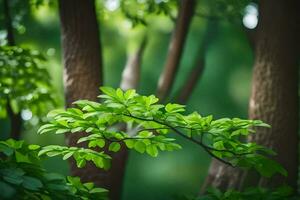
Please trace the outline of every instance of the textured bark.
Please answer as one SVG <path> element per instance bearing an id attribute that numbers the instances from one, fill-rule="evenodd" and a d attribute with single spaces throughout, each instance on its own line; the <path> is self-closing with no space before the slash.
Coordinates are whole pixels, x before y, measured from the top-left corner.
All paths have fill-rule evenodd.
<path id="1" fill-rule="evenodd" d="M 285 167 L 289 174 L 287 178 L 276 176 L 269 180 L 259 178 L 254 181 L 263 186 L 269 185 L 276 186 L 285 182 L 297 190 L 298 164 L 298 125 L 299 121 L 298 112 L 298 50 L 299 22 L 298 17 L 299 5 L 299 1 L 295 0 L 290 0 L 282 1 L 278 0 L 271 3 L 266 0 L 262 0 L 260 5 L 261 13 L 261 23 L 258 28 L 256 46 L 256 57 L 254 67 L 252 85 L 252 92 L 249 105 L 249 117 L 252 119 L 260 119 L 270 124 L 272 129 L 258 129 L 256 134 L 251 136 L 250 140 L 257 143 L 274 149 L 278 155 L 274 158 Z"/>
<path id="2" fill-rule="evenodd" d="M 62 41 L 64 64 L 64 72 L 65 92 L 66 106 L 71 107 L 74 100 L 82 99 L 97 100 L 97 95 L 99 95 L 99 86 L 103 83 L 102 74 L 102 70 L 101 47 L 99 37 L 99 33 L 95 9 L 95 5 L 93 0 L 60 0 L 59 5 L 61 24 Z M 119 199 L 123 175 L 123 171 L 119 172 L 118 167 L 115 163 L 124 165 L 123 163 L 119 163 L 119 159 L 124 155 L 118 153 L 113 159 L 112 168 L 108 171 L 97 169 L 94 165 L 88 164 L 84 169 L 78 169 L 73 161 L 71 163 L 71 171 L 72 175 L 81 177 L 83 181 L 91 181 L 98 185 L 109 189 L 111 200 Z M 68 145 L 73 146 L 77 146 L 77 140 L 85 134 L 83 133 L 79 134 L 71 134 L 67 136 Z"/>
<path id="3" fill-rule="evenodd" d="M 296 189 L 298 173 L 298 124 L 299 120 L 298 115 L 298 51 L 297 46 L 298 42 L 299 24 L 297 13 L 299 9 L 299 3 L 295 0 L 288 0 L 284 1 L 280 0 L 273 1 L 261 0 L 259 5 L 260 9 L 260 17 L 256 35 L 255 50 L 255 60 L 253 72 L 252 91 L 249 106 L 249 117 L 252 119 L 260 119 L 271 125 L 271 129 L 262 128 L 257 129 L 257 133 L 250 138 L 250 140 L 273 149 L 279 154 L 274 158 L 285 167 L 289 174 L 287 178 L 280 176 L 276 176 L 268 180 L 252 174 L 242 173 L 214 160 L 211 165 L 205 187 L 212 186 L 222 189 L 235 188 L 240 188 L 244 185 L 243 181 L 246 181 L 246 186 L 252 185 L 275 186 L 285 183 L 289 184 Z"/>
<path id="4" fill-rule="evenodd" d="M 22 121 L 20 112 L 18 113 L 14 113 L 10 104 L 9 105 L 10 100 L 8 97 L 7 109 L 7 113 L 10 119 L 10 137 L 17 140 L 20 139 L 22 126 Z M 5 24 L 7 33 L 7 41 L 9 46 L 13 46 L 15 45 L 15 41 L 12 24 L 12 17 L 11 17 L 9 1 L 7 0 L 3 0 L 3 4 L 5 20 Z"/>
<path id="5" fill-rule="evenodd" d="M 239 183 L 240 185 L 239 179 L 241 175 L 241 170 L 237 168 L 234 168 L 223 163 L 215 159 L 212 159 L 211 166 L 210 164 L 208 175 L 201 189 L 200 193 L 202 194 L 206 192 L 209 187 L 215 187 L 222 190 L 223 191 L 227 190 L 228 188 L 232 188 L 239 189 Z"/>
<path id="6" fill-rule="evenodd" d="M 102 65 L 100 44 L 99 37 L 99 33 L 96 16 L 94 1 L 90 0 L 83 1 L 79 0 L 59 0 L 59 6 L 61 23 L 62 45 L 63 49 L 64 69 L 65 97 L 67 107 L 71 106 L 72 102 L 79 99 L 85 99 L 96 100 L 97 96 L 99 93 L 98 87 L 102 84 Z"/>
<path id="7" fill-rule="evenodd" d="M 187 37 L 189 27 L 193 17 L 194 11 L 196 4 L 196 0 L 184 0 L 186 1 L 181 1 L 181 3 L 175 29 L 172 36 L 169 47 L 167 58 L 165 65 L 158 82 L 157 91 L 157 95 L 163 102 L 168 95 L 172 87 L 177 72 L 184 47 L 185 41 Z"/>

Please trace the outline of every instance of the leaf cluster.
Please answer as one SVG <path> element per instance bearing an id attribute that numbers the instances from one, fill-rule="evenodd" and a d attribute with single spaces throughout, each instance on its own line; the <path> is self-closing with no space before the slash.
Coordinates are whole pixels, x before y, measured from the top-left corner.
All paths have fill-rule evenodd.
<path id="1" fill-rule="evenodd" d="M 12 139 L 4 141 L 0 141 L 0 199 L 41 199 L 45 200 L 54 199 L 71 199 L 86 200 L 90 199 L 95 200 L 102 200 L 107 199 L 107 195 L 108 191 L 102 188 L 95 187 L 93 183 L 82 183 L 78 177 L 65 177 L 61 175 L 47 172 L 42 166 L 37 152 L 40 150 L 40 146 L 36 145 L 28 145 L 23 142 L 25 141 L 16 141 Z"/>
<path id="2" fill-rule="evenodd" d="M 23 48 L 15 46 L 0 46 L 0 117 L 5 117 L 7 113 L 7 106 L 11 106 L 13 112 L 18 113 L 25 108 L 31 110 L 34 114 L 41 115 L 46 112 L 45 108 L 50 107 L 56 104 L 53 95 L 53 90 L 50 81 L 50 77 L 47 71 L 43 66 L 43 64 L 46 60 L 44 56 L 38 52 L 27 48 Z"/>
<path id="3" fill-rule="evenodd" d="M 51 120 L 40 128 L 38 132 L 42 134 L 51 132 L 57 134 L 68 133 L 66 134 L 87 133 L 76 142 L 81 143 L 85 143 L 87 147 L 63 147 L 51 146 L 44 149 L 41 154 L 46 153 L 51 156 L 62 155 L 66 158 L 73 156 L 77 162 L 77 167 L 83 167 L 87 161 L 91 161 L 98 167 L 108 169 L 110 158 L 104 150 L 105 148 L 112 152 L 118 152 L 123 145 L 140 153 L 146 153 L 156 158 L 160 151 L 173 151 L 181 148 L 172 135 L 176 134 L 200 146 L 209 154 L 213 157 L 229 165 L 256 169 L 261 175 L 269 177 L 276 173 L 286 175 L 286 171 L 276 162 L 267 157 L 275 154 L 273 151 L 257 144 L 247 142 L 244 137 L 255 133 L 255 127 L 270 127 L 268 125 L 259 120 L 245 120 L 237 118 L 230 119 L 226 118 L 214 120 L 212 115 L 204 117 L 196 112 L 185 115 L 185 106 L 177 104 L 169 103 L 165 105 L 159 104 L 159 99 L 153 95 L 147 96 L 139 95 L 133 90 L 122 91 L 121 89 L 115 89 L 108 87 L 101 87 L 103 94 L 99 96 L 101 103 L 85 100 L 80 100 L 73 103 L 75 107 L 64 110 L 54 110 L 47 115 Z M 127 130 L 118 129 L 118 125 L 126 123 L 128 128 Z M 96 151 L 93 147 L 97 147 L 100 152 Z"/>

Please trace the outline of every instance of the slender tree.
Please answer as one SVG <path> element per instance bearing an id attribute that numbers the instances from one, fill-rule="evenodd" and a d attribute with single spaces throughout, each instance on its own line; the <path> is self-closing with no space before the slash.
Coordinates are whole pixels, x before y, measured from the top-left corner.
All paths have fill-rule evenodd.
<path id="1" fill-rule="evenodd" d="M 122 192 L 123 181 L 125 173 L 127 160 L 128 156 L 128 151 L 124 144 L 120 144 L 123 146 L 119 152 L 111 154 L 112 160 L 112 167 L 109 171 L 109 177 L 114 180 L 110 188 L 110 195 L 112 200 L 120 199 Z M 131 89 L 135 89 L 138 87 L 139 83 L 140 76 L 141 62 L 143 54 L 146 44 L 146 37 L 142 42 L 139 48 L 131 55 L 129 55 L 125 66 L 122 75 L 120 86 L 123 90 Z M 126 124 L 119 124 L 117 129 L 125 131 L 127 130 Z"/>
<path id="2" fill-rule="evenodd" d="M 103 82 L 101 48 L 99 37 L 99 32 L 95 8 L 94 0 L 59 0 L 59 10 L 61 25 L 61 35 L 63 52 L 64 68 L 65 101 L 67 107 L 72 107 L 72 102 L 81 99 L 97 100 L 97 96 L 99 95 L 99 87 Z M 71 164 L 71 173 L 82 178 L 85 181 L 92 181 L 97 185 L 109 188 L 112 184 L 113 180 L 109 179 L 109 174 L 90 165 L 83 169 L 78 169 L 73 161 Z M 71 146 L 77 146 L 76 142 L 80 136 L 75 136 L 70 133 L 67 137 L 67 143 Z"/>
<path id="3" fill-rule="evenodd" d="M 206 58 L 205 60 L 207 50 L 209 46 L 217 31 L 217 22 L 212 20 L 208 19 L 207 26 L 201 43 L 200 43 L 194 64 L 193 68 L 190 71 L 186 78 L 186 79 L 181 87 L 178 92 L 178 94 L 175 101 L 181 104 L 185 104 L 188 100 L 192 94 L 194 89 L 196 86 L 203 73 L 205 66 Z"/>
<path id="4" fill-rule="evenodd" d="M 296 189 L 298 173 L 298 102 L 298 52 L 299 18 L 297 14 L 300 8 L 298 0 L 291 0 L 283 1 L 279 0 L 273 1 L 261 0 L 259 5 L 260 15 L 255 42 L 255 60 L 253 72 L 252 91 L 249 106 L 249 117 L 252 119 L 261 119 L 271 125 L 272 129 L 257 129 L 258 133 L 249 139 L 259 144 L 268 146 L 278 153 L 276 159 L 288 170 L 288 177 L 275 177 L 269 180 L 264 179 L 249 172 L 241 176 L 242 173 L 230 167 L 224 165 L 213 159 L 211 164 L 208 177 L 204 186 L 214 186 L 223 189 L 227 189 L 232 187 L 239 188 L 248 185 L 253 185 L 274 186 L 286 183 Z"/>
<path id="5" fill-rule="evenodd" d="M 196 0 L 186 0 L 181 2 L 175 28 L 169 45 L 168 53 L 165 65 L 163 70 L 160 76 L 157 88 L 157 95 L 163 102 L 168 95 L 172 87 L 173 83 L 175 79 L 176 73 L 180 63 L 181 57 L 184 47 L 185 41 L 187 37 L 189 27 L 193 17 L 196 4 Z"/>

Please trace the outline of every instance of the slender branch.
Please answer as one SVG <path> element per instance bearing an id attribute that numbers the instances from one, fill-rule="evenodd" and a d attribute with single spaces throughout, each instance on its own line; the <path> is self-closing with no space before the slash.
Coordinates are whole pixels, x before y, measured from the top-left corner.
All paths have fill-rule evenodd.
<path id="1" fill-rule="evenodd" d="M 203 132 L 201 135 L 200 141 L 199 141 L 192 137 L 190 137 L 179 131 L 177 128 L 187 129 L 191 131 L 200 131 L 196 129 L 191 127 L 175 126 L 177 127 L 175 127 L 168 124 L 160 121 L 153 118 L 150 119 L 138 117 L 131 114 L 126 107 L 126 112 L 127 110 L 128 114 L 122 114 L 110 113 L 116 115 L 121 115 L 143 121 L 149 121 L 157 123 L 167 127 L 150 128 L 146 128 L 138 130 L 137 133 L 144 131 L 153 131 L 155 134 L 156 130 L 164 130 L 169 129 L 167 130 L 172 130 L 176 133 L 182 137 L 195 143 L 203 148 L 207 151 L 208 150 L 220 152 L 225 152 L 230 153 L 235 156 L 241 156 L 249 154 L 251 154 L 247 152 L 243 153 L 237 153 L 233 151 L 226 149 L 217 149 L 207 145 L 203 142 L 203 135 L 207 133 L 208 134 L 213 134 L 208 132 Z M 103 137 L 106 137 L 103 139 L 106 139 L 111 142 L 120 142 L 125 140 L 136 139 L 150 139 L 148 138 L 125 138 L 118 140 L 113 140 L 104 136 L 102 132 Z M 127 106 L 123 104 L 125 107 Z M 99 128 L 97 127 L 95 126 L 95 128 Z M 219 135 L 217 136 L 221 136 L 223 135 Z"/>
<path id="2" fill-rule="evenodd" d="M 169 128 L 143 128 L 145 129 L 141 129 L 136 132 L 139 133 L 143 131 L 153 131 L 151 132 L 155 135 L 156 132 L 157 134 L 157 130 L 169 130 Z"/>
<path id="3" fill-rule="evenodd" d="M 189 137 L 182 133 L 180 131 L 168 124 L 165 124 L 157 120 L 153 119 L 146 119 L 134 116 L 129 113 L 130 114 L 123 114 L 123 115 L 140 120 L 145 121 L 150 121 L 155 122 L 162 125 L 166 126 L 182 137 L 193 142 L 194 143 L 199 145 L 204 148 L 205 151 L 210 155 L 216 159 L 224 163 L 233 167 L 234 167 L 231 163 L 220 158 L 216 156 L 205 147 L 207 146 L 198 141 L 194 139 Z"/>
<path id="4" fill-rule="evenodd" d="M 145 36 L 139 47 L 135 53 L 131 55 L 128 56 L 127 62 L 122 73 L 122 78 L 120 86 L 123 90 L 134 89 L 132 88 L 136 89 L 138 86 L 140 78 L 141 62 L 143 54 L 147 41 L 147 37 Z"/>
<path id="5" fill-rule="evenodd" d="M 174 127 L 170 125 L 159 121 L 152 118 L 153 119 L 149 119 L 137 117 L 129 113 L 128 115 L 126 114 L 121 114 L 135 119 L 136 119 L 144 121 L 150 121 L 155 122 L 161 125 L 168 127 L 168 129 L 172 130 L 179 135 L 187 139 L 192 141 L 197 144 L 203 147 L 213 151 L 227 152 L 232 154 L 236 156 L 238 156 L 247 154 L 249 153 L 241 153 L 239 154 L 234 152 L 230 150 L 223 149 L 216 149 L 212 147 L 206 145 L 200 141 L 197 140 L 192 137 L 190 137 L 184 134 L 177 129 L 179 127 Z M 197 129 L 189 128 L 188 129 L 196 130 Z M 162 128 L 165 129 L 167 128 Z"/>
<path id="6" fill-rule="evenodd" d="M 212 40 L 216 34 L 218 25 L 218 22 L 209 20 L 207 23 L 207 26 L 205 30 L 203 38 L 198 48 L 198 50 L 194 64 L 194 65 L 187 77 L 184 83 L 181 87 L 177 93 L 176 102 L 180 103 L 181 104 L 185 104 L 188 100 L 197 84 L 204 71 L 206 59 L 205 60 L 207 50 Z"/>
<path id="7" fill-rule="evenodd" d="M 208 154 L 221 162 L 222 162 L 233 167 L 234 167 L 231 163 L 220 158 L 216 156 L 210 151 L 209 150 L 217 151 L 221 151 L 223 152 L 228 150 L 220 150 L 209 147 L 198 141 L 194 139 L 187 136 L 179 131 L 175 128 L 167 124 L 163 124 L 158 121 L 154 120 L 150 120 L 157 123 L 159 123 L 168 127 L 178 134 L 179 135 L 203 147 L 203 148 Z M 145 139 L 150 139 L 149 137 L 147 138 L 125 138 L 117 140 L 106 137 L 103 133 L 102 135 L 103 139 L 104 139 L 110 142 L 121 142 L 127 140 Z M 143 120 L 142 118 L 138 118 L 134 116 L 130 115 L 125 115 L 136 119 L 140 119 Z"/>
<path id="8" fill-rule="evenodd" d="M 147 139 L 151 138 L 152 137 L 142 138 L 144 137 L 136 138 L 132 138 L 134 137 L 129 138 L 115 139 L 109 138 L 105 136 L 102 134 L 103 138 L 98 138 L 100 139 L 104 139 L 110 142 L 121 142 L 127 140 L 137 140 L 135 139 L 139 140 L 142 139 L 140 140 Z"/>
<path id="9" fill-rule="evenodd" d="M 185 42 L 187 37 L 188 31 L 194 12 L 196 1 L 194 0 L 186 0 L 182 1 L 180 7 L 175 29 L 172 36 L 169 46 L 168 53 L 165 65 L 158 82 L 157 91 L 157 95 L 161 101 L 164 101 L 170 92 L 178 70 Z"/>

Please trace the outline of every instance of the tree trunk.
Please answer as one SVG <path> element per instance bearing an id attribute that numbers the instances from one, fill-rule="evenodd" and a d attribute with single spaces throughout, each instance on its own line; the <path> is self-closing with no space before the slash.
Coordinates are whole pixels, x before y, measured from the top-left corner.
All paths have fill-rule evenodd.
<path id="1" fill-rule="evenodd" d="M 196 4 L 196 0 L 184 0 L 186 1 L 181 1 L 181 3 L 175 29 L 172 36 L 169 47 L 167 58 L 165 65 L 158 82 L 157 91 L 157 95 L 163 102 L 168 95 L 172 87 L 180 62 L 186 38 L 187 38 L 188 30 L 193 17 L 194 11 Z"/>
<path id="2" fill-rule="evenodd" d="M 95 9 L 95 5 L 93 0 L 59 0 L 59 6 L 61 25 L 62 42 L 64 63 L 64 72 L 65 92 L 66 106 L 71 107 L 73 102 L 80 99 L 86 99 L 96 101 L 99 94 L 99 86 L 103 84 L 101 49 L 97 19 Z M 110 198 L 114 200 L 119 198 L 123 176 L 123 171 L 119 172 L 118 167 L 114 162 L 118 162 L 120 155 L 116 155 L 112 164 L 112 168 L 108 171 L 101 170 L 97 168 L 92 164 L 88 164 L 85 168 L 81 169 L 77 168 L 74 161 L 71 161 L 71 171 L 72 175 L 81 177 L 83 181 L 93 181 L 96 185 L 104 187 L 110 190 Z M 77 146 L 77 140 L 85 134 L 83 133 L 79 134 L 71 134 L 67 136 L 67 141 L 69 146 Z"/>
<path id="3" fill-rule="evenodd" d="M 286 183 L 295 189 L 297 188 L 298 166 L 298 80 L 298 44 L 299 23 L 297 13 L 299 9 L 299 5 L 297 0 L 279 0 L 273 1 L 261 0 L 259 5 L 260 11 L 259 26 L 258 24 L 255 46 L 255 62 L 253 71 L 252 90 L 249 106 L 249 117 L 252 119 L 260 119 L 271 125 L 272 129 L 261 128 L 257 129 L 257 133 L 250 138 L 250 141 L 269 147 L 276 151 L 279 154 L 274 158 L 285 167 L 289 174 L 287 178 L 279 176 L 275 176 L 269 180 L 245 173 L 242 177 L 240 171 L 233 170 L 233 168 L 225 166 L 214 160 L 211 165 L 204 189 L 210 185 L 224 190 L 232 187 L 239 188 L 244 185 L 277 186 Z M 242 183 L 243 179 L 246 183 Z"/>
<path id="4" fill-rule="evenodd" d="M 5 24 L 7 33 L 7 37 L 8 45 L 10 46 L 14 46 L 15 44 L 15 40 L 13 30 L 12 24 L 12 20 L 10 12 L 10 8 L 9 1 L 7 0 L 3 0 L 3 6 L 4 12 L 3 12 L 5 16 Z"/>
<path id="5" fill-rule="evenodd" d="M 258 129 L 256 134 L 251 136 L 250 140 L 273 149 L 279 154 L 274 158 L 285 167 L 289 174 L 287 178 L 276 176 L 269 180 L 259 178 L 257 181 L 261 186 L 268 185 L 275 186 L 285 182 L 297 190 L 298 164 L 298 125 L 299 121 L 298 112 L 298 50 L 299 22 L 298 18 L 299 4 L 297 0 L 275 1 L 271 3 L 265 0 L 260 3 L 261 15 L 261 23 L 258 28 L 256 47 L 256 56 L 253 74 L 252 92 L 249 105 L 249 117 L 252 119 L 260 119 L 271 125 L 272 129 Z"/>
<path id="6" fill-rule="evenodd" d="M 10 137 L 17 140 L 20 139 L 22 126 L 22 121 L 20 111 L 18 112 L 20 113 L 14 113 L 10 104 L 10 100 L 8 97 L 7 102 L 7 112 L 8 116 L 10 119 Z M 12 24 L 12 17 L 11 17 L 9 1 L 7 0 L 3 0 L 3 4 L 5 19 L 5 23 L 7 34 L 7 41 L 9 46 L 15 46 L 15 41 Z"/>

